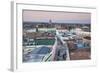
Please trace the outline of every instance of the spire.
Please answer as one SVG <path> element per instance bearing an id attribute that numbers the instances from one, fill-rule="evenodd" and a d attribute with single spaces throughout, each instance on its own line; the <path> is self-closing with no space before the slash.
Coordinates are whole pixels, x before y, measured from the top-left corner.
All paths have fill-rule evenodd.
<path id="1" fill-rule="evenodd" d="M 52 24 L 52 20 L 50 18 L 49 23 L 50 24 Z"/>

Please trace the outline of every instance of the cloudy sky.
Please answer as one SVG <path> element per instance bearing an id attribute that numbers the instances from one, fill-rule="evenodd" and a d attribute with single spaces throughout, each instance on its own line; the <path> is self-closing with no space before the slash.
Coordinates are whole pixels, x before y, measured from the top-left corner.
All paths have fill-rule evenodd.
<path id="1" fill-rule="evenodd" d="M 25 21 L 32 22 L 49 22 L 47 21 L 52 20 L 52 22 L 60 22 L 63 23 L 61 22 L 66 23 L 91 23 L 91 14 L 89 13 L 82 13 L 68 12 L 57 12 L 43 11 L 36 11 L 28 10 L 24 10 L 23 13 L 23 21 L 27 22 Z"/>

